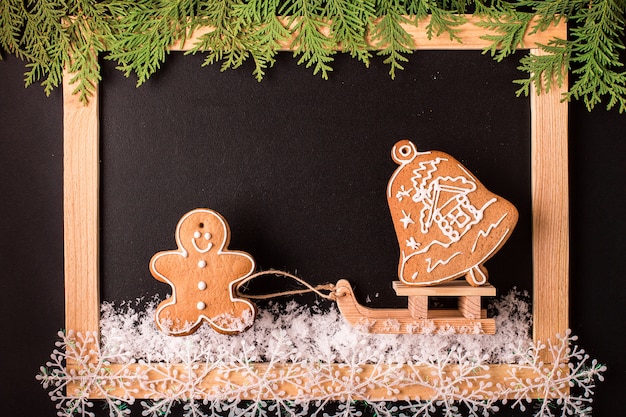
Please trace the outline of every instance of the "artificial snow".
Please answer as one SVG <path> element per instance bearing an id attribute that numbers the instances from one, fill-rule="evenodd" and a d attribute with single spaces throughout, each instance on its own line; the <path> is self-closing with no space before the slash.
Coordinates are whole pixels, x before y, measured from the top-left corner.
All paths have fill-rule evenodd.
<path id="1" fill-rule="evenodd" d="M 452 329 L 428 335 L 374 335 L 350 326 L 334 308 L 306 307 L 293 302 L 275 303 L 260 312 L 253 327 L 240 335 L 226 337 L 203 325 L 194 335 L 182 337 L 168 336 L 158 331 L 153 318 L 158 299 L 151 300 L 145 309 L 138 311 L 140 303 L 102 304 L 100 339 L 94 333 L 59 332 L 60 341 L 37 376 L 56 405 L 59 417 L 95 417 L 93 397 L 102 399 L 110 417 L 124 417 L 131 414 L 130 405 L 141 397 L 142 416 L 167 417 L 181 404 L 184 417 L 312 416 L 347 417 L 369 414 L 385 416 L 411 417 L 488 417 L 505 405 L 523 411 L 534 398 L 542 398 L 535 403 L 537 417 L 590 415 L 595 381 L 600 380 L 606 368 L 572 343 L 577 339 L 568 332 L 544 343 L 530 340 L 531 317 L 527 303 L 521 294 L 513 292 L 494 303 L 497 330 L 495 335 L 455 334 Z M 512 365 L 492 383 L 491 367 L 499 363 Z M 429 393 L 426 398 L 408 395 L 403 389 L 419 387 Z M 370 397 L 373 391 L 383 392 L 385 401 Z M 289 395 L 283 387 L 291 387 Z"/>
<path id="2" fill-rule="evenodd" d="M 102 303 L 101 330 L 102 353 L 114 361 L 125 362 L 132 358 L 153 362 L 181 363 L 186 361 L 187 355 L 192 354 L 200 361 L 211 360 L 227 351 L 231 355 L 237 357 L 247 348 L 252 361 L 264 362 L 272 355 L 272 351 L 281 348 L 276 344 L 287 344 L 297 352 L 299 361 L 343 363 L 367 357 L 369 362 L 396 363 L 425 362 L 436 352 L 448 351 L 452 346 L 477 357 L 485 358 L 488 363 L 516 363 L 518 352 L 524 352 L 531 343 L 530 335 L 531 317 L 525 294 L 514 291 L 493 303 L 497 329 L 495 335 L 473 334 L 457 334 L 452 328 L 434 334 L 368 334 L 364 328 L 356 328 L 345 321 L 334 305 L 329 309 L 301 305 L 293 301 L 282 303 L 273 302 L 267 309 L 260 310 L 253 326 L 245 332 L 235 335 L 222 335 L 205 324 L 194 334 L 181 337 L 171 337 L 159 331 L 154 322 L 154 314 L 158 299 L 150 300 L 143 311 L 136 311 L 137 302 L 126 302 L 117 307 L 111 303 Z"/>

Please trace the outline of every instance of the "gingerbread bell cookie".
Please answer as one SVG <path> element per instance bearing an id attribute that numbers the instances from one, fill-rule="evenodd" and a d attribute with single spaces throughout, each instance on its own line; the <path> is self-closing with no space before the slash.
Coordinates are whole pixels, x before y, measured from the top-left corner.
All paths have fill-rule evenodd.
<path id="1" fill-rule="evenodd" d="M 462 164 L 448 154 L 439 151 L 419 152 L 412 142 L 403 139 L 392 148 L 392 158 L 399 165 L 388 182 L 387 199 L 400 249 L 398 273 L 400 280 L 409 285 L 433 285 L 464 276 L 471 285 L 478 286 L 486 283 L 488 278 L 484 263 L 498 251 L 509 237 L 517 222 L 518 212 L 511 203 L 487 190 Z"/>
<path id="2" fill-rule="evenodd" d="M 187 335 L 194 332 L 205 321 L 219 333 L 232 334 L 243 331 L 252 324 L 256 315 L 256 306 L 248 300 L 236 297 L 235 288 L 238 283 L 252 273 L 255 268 L 255 260 L 245 252 L 228 250 L 230 231 L 228 224 L 221 215 L 211 209 L 196 209 L 184 215 L 178 223 L 175 234 L 178 250 L 160 252 L 154 255 L 150 263 L 150 271 L 157 280 L 167 283 L 172 287 L 172 296 L 159 304 L 156 311 L 156 322 L 159 329 L 168 334 L 176 336 Z"/>

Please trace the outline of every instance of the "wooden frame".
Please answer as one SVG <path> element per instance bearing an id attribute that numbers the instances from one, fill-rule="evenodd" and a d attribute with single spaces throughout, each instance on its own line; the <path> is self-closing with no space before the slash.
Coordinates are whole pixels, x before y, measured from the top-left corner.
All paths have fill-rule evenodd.
<path id="1" fill-rule="evenodd" d="M 568 235 L 568 182 L 567 103 L 560 101 L 568 85 L 566 79 L 560 88 L 554 87 L 547 93 L 531 96 L 531 168 L 533 228 L 533 340 L 544 342 L 558 334 L 564 334 L 568 326 L 568 276 L 569 258 Z M 88 105 L 82 104 L 69 83 L 71 74 L 64 74 L 64 222 L 66 328 L 79 332 L 93 332 L 98 335 L 100 306 L 99 287 L 99 118 L 97 88 Z M 486 31 L 476 25 L 477 19 L 469 16 L 469 21 L 460 27 L 461 44 L 444 36 L 428 40 L 424 31 L 413 26 L 404 27 L 414 38 L 416 49 L 469 50 L 483 49 L 489 43 L 480 38 Z M 534 54 L 542 53 L 538 46 L 556 37 L 565 39 L 567 35 L 565 22 L 545 31 L 525 36 L 524 44 Z M 503 382 L 505 373 L 515 369 L 515 365 L 492 365 L 489 371 L 493 383 Z M 405 388 L 401 394 L 426 398 L 434 394 L 417 385 Z M 368 400 L 387 400 L 386 393 L 373 391 L 368 393 Z M 190 48 L 195 38 L 201 34 L 199 29 L 178 51 Z M 219 383 L 207 377 L 203 384 Z M 259 364 L 258 369 L 262 372 L 264 364 Z M 92 398 L 99 398 L 99 394 L 93 393 Z M 140 389 L 136 397 L 143 396 Z"/>

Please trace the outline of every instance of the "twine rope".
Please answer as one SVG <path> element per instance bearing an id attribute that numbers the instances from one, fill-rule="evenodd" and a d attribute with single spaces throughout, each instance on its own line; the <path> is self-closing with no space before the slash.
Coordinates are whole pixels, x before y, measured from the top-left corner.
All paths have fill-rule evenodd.
<path id="1" fill-rule="evenodd" d="M 336 300 L 336 287 L 332 283 L 313 286 L 302 279 L 294 275 L 284 271 L 277 270 L 273 270 L 262 271 L 249 275 L 237 284 L 235 288 L 235 292 L 238 297 L 252 299 L 262 300 L 285 296 L 302 294 L 312 292 L 322 298 L 333 301 Z M 258 295 L 254 295 L 243 293 L 240 289 L 246 284 L 255 279 L 267 275 L 271 275 L 280 276 L 294 280 L 305 287 L 305 289 L 295 290 Z M 321 292 L 326 290 L 328 293 Z"/>

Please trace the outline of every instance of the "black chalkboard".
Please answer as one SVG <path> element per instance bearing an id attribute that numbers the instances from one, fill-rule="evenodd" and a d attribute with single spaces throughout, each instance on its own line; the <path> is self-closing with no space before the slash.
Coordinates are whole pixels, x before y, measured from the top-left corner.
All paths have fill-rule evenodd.
<path id="1" fill-rule="evenodd" d="M 382 59 L 375 59 L 370 68 L 345 55 L 338 55 L 329 81 L 296 64 L 288 53 L 280 53 L 275 67 L 260 84 L 247 68 L 221 73 L 217 66 L 201 68 L 202 57 L 172 53 L 163 69 L 138 90 L 134 80 L 124 78 L 111 62 L 103 62 L 101 93 L 101 264 L 103 301 L 121 301 L 167 294 L 170 288 L 152 278 L 147 267 L 153 253 L 175 248 L 174 231 L 178 218 L 191 209 L 208 206 L 224 215 L 232 229 L 231 248 L 247 251 L 257 260 L 259 269 L 277 268 L 295 273 L 314 285 L 346 278 L 354 284 L 357 297 L 371 307 L 402 306 L 407 300 L 395 296 L 390 283 L 397 278 L 398 246 L 386 203 L 385 188 L 396 165 L 390 158 L 391 147 L 400 139 L 412 139 L 420 150 L 438 149 L 450 153 L 468 167 L 489 189 L 516 204 L 521 218 L 512 239 L 487 265 L 492 282 L 502 294 L 512 287 L 532 289 L 530 185 L 530 118 L 529 99 L 515 97 L 513 79 L 524 77 L 516 70 L 518 56 L 500 64 L 476 51 L 415 51 L 405 69 L 392 80 Z M 293 289 L 293 282 L 266 277 L 251 289 L 260 292 Z"/>

